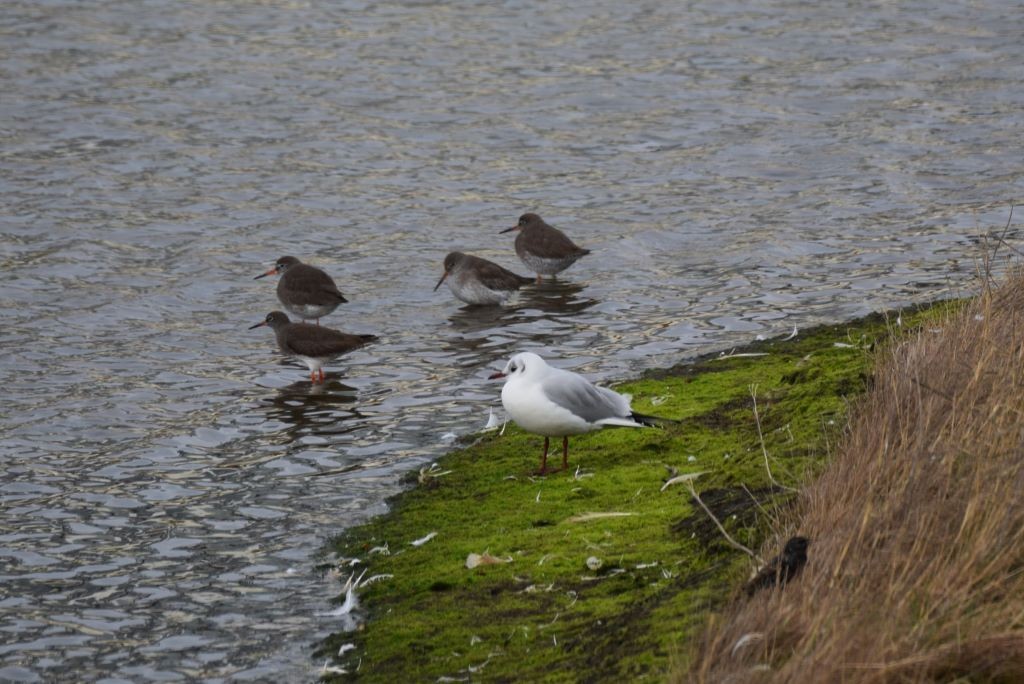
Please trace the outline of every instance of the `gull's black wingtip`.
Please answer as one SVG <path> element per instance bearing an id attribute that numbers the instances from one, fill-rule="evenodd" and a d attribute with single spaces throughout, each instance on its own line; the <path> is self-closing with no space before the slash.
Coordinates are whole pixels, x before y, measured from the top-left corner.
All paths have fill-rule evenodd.
<path id="1" fill-rule="evenodd" d="M 664 427 L 675 424 L 679 424 L 681 421 L 674 419 L 672 419 L 632 412 L 630 418 L 644 426 L 653 427 Z"/>

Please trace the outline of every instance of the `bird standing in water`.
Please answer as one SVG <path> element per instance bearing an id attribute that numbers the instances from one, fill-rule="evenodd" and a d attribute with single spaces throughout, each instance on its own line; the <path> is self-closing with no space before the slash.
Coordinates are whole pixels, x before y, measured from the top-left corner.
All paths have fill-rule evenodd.
<path id="1" fill-rule="evenodd" d="M 280 350 L 287 356 L 298 358 L 309 367 L 312 384 L 324 383 L 325 378 L 323 366 L 343 355 L 378 339 L 375 335 L 354 335 L 311 324 L 292 322 L 284 312 L 272 311 L 263 321 L 252 326 L 249 329 L 267 326 L 273 330 Z"/>
<path id="2" fill-rule="evenodd" d="M 517 254 L 527 267 L 537 273 L 537 284 L 541 283 L 544 275 L 553 276 L 571 266 L 576 260 L 590 253 L 590 250 L 579 247 L 561 231 L 549 225 L 536 213 L 526 213 L 521 216 L 516 225 L 501 231 L 501 233 L 520 231 L 515 240 L 515 249 Z"/>
<path id="3" fill-rule="evenodd" d="M 435 286 L 434 292 L 447 280 L 449 289 L 460 300 L 471 305 L 485 305 L 502 304 L 523 285 L 531 283 L 534 279 L 518 275 L 486 259 L 456 251 L 448 254 L 444 261 L 444 274 Z"/>
<path id="4" fill-rule="evenodd" d="M 298 258 L 291 256 L 283 256 L 278 259 L 273 268 L 254 278 L 259 279 L 269 275 L 281 274 L 277 287 L 277 295 L 282 305 L 291 313 L 303 319 L 314 319 L 319 326 L 319 318 L 330 314 L 341 304 L 348 301 L 340 291 L 331 277 L 323 270 L 302 262 Z"/>

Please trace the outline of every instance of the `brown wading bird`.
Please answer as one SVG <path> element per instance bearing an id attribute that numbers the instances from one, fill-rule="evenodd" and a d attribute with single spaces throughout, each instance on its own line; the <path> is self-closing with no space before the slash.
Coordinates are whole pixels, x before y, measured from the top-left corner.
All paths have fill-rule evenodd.
<path id="1" fill-rule="evenodd" d="M 277 287 L 277 295 L 282 305 L 291 313 L 303 319 L 315 319 L 318 326 L 319 318 L 330 314 L 341 304 L 347 302 L 331 277 L 320 269 L 302 262 L 294 256 L 283 256 L 278 259 L 274 267 L 253 279 L 259 279 L 269 275 L 281 274 Z"/>
<path id="2" fill-rule="evenodd" d="M 549 225 L 536 213 L 526 213 L 521 216 L 516 225 L 499 232 L 520 231 L 515 240 L 515 249 L 517 254 L 527 267 L 537 273 L 537 283 L 541 283 L 543 274 L 553 276 L 571 266 L 576 260 L 590 253 L 590 250 L 582 248 L 573 243 L 563 232 Z"/>
<path id="3" fill-rule="evenodd" d="M 448 254 L 444 261 L 444 273 L 434 288 L 435 292 L 446 280 L 450 290 L 460 300 L 471 305 L 487 305 L 502 304 L 523 285 L 531 283 L 534 279 L 518 275 L 492 262 L 482 258 L 456 251 Z"/>
<path id="4" fill-rule="evenodd" d="M 745 587 L 746 595 L 751 596 L 761 589 L 777 585 L 781 587 L 798 575 L 807 561 L 807 550 L 811 540 L 801 536 L 794 536 L 787 541 L 781 554 L 772 558 Z"/>
<path id="5" fill-rule="evenodd" d="M 595 386 L 578 374 L 550 366 L 536 353 L 524 352 L 513 356 L 502 372 L 491 374 L 490 379 L 506 378 L 501 395 L 503 406 L 513 421 L 525 430 L 545 437 L 539 474 L 567 469 L 568 436 L 586 433 L 608 426 L 635 427 L 650 427 L 678 421 L 640 414 L 631 410 L 629 398 L 610 389 Z M 562 437 L 562 467 L 549 472 L 546 464 L 550 437 Z"/>
<path id="6" fill-rule="evenodd" d="M 266 316 L 265 320 L 250 327 L 252 329 L 263 326 L 268 326 L 274 331 L 279 348 L 287 356 L 298 358 L 309 367 L 312 384 L 323 383 L 326 378 L 322 366 L 343 355 L 378 339 L 376 335 L 354 335 L 306 323 L 292 323 L 284 312 L 274 311 Z"/>

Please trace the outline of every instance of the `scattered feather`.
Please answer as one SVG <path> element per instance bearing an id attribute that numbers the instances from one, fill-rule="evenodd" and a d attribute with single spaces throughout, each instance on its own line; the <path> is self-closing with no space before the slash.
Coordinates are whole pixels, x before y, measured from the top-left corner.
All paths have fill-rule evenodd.
<path id="1" fill-rule="evenodd" d="M 658 561 L 654 561 L 656 562 L 636 564 L 635 569 L 645 569 L 658 566 Z"/>
<path id="2" fill-rule="evenodd" d="M 587 512 L 567 519 L 567 522 L 578 523 L 595 520 L 612 518 L 627 517 L 637 515 L 632 512 Z"/>
<path id="3" fill-rule="evenodd" d="M 856 345 L 840 342 L 834 342 L 833 345 L 836 348 L 855 348 Z"/>
<path id="4" fill-rule="evenodd" d="M 482 642 L 483 640 L 482 638 L 476 635 L 472 635 L 470 639 L 470 645 L 472 646 Z"/>
<path id="5" fill-rule="evenodd" d="M 794 339 L 798 334 L 798 329 L 795 325 L 792 331 L 788 336 L 783 339 L 783 341 L 788 341 Z"/>
<path id="6" fill-rule="evenodd" d="M 434 479 L 439 478 L 452 473 L 452 470 L 441 471 L 441 470 L 437 463 L 433 463 L 428 467 L 420 468 L 418 479 L 419 484 L 424 485 Z"/>
<path id="7" fill-rule="evenodd" d="M 513 557 L 502 558 L 496 557 L 485 551 L 483 554 L 469 553 L 465 562 L 466 569 L 472 569 L 480 565 L 488 565 L 510 563 L 513 561 Z"/>
<path id="8" fill-rule="evenodd" d="M 336 666 L 329 666 L 326 659 L 325 662 L 321 670 L 321 674 L 348 674 L 348 671 L 346 669 Z"/>
<path id="9" fill-rule="evenodd" d="M 360 586 L 364 587 L 381 580 L 392 579 L 395 575 L 388 573 L 390 574 L 380 574 L 372 576 L 361 582 Z"/>
<path id="10" fill-rule="evenodd" d="M 456 433 L 452 432 L 449 432 L 442 434 L 440 440 L 443 444 L 448 445 L 452 444 L 456 441 L 458 437 Z"/>
<path id="11" fill-rule="evenodd" d="M 424 536 L 409 543 L 416 548 L 425 544 L 438 535 L 437 531 L 428 534 Z"/>
<path id="12" fill-rule="evenodd" d="M 497 430 L 500 424 L 501 426 L 501 422 L 495 414 L 494 415 L 493 409 L 489 408 L 488 411 L 489 414 L 488 419 L 483 429 L 485 431 Z"/>
<path id="13" fill-rule="evenodd" d="M 369 555 L 377 554 L 386 555 L 384 556 L 390 555 L 390 551 L 389 546 L 386 541 L 385 544 L 371 548 L 368 552 Z"/>
<path id="14" fill-rule="evenodd" d="M 662 404 L 669 399 L 669 396 L 665 395 L 654 397 L 650 399 L 651 406 L 658 406 Z"/>
<path id="15" fill-rule="evenodd" d="M 728 353 L 722 352 L 714 360 L 719 360 L 733 358 L 760 357 L 770 355 L 767 353 L 735 353 L 734 350 Z"/>
<path id="16" fill-rule="evenodd" d="M 581 472 L 581 466 L 577 465 L 576 469 L 573 476 L 573 480 L 578 481 L 586 477 L 593 477 L 594 475 L 593 473 L 589 473 Z"/>
<path id="17" fill-rule="evenodd" d="M 595 556 L 591 556 L 586 559 L 585 564 L 591 571 L 595 572 L 602 567 L 603 561 Z"/>
<path id="18" fill-rule="evenodd" d="M 340 646 L 337 655 L 341 656 L 345 653 L 351 650 L 355 650 L 357 648 L 355 644 L 351 643 L 345 643 Z"/>
<path id="19" fill-rule="evenodd" d="M 358 625 L 356 618 L 352 614 L 359 606 L 359 602 L 356 590 L 360 585 L 362 579 L 366 572 L 365 568 L 363 572 L 356 580 L 353 572 L 349 577 L 344 587 L 345 595 L 345 599 L 342 605 L 330 612 L 318 614 L 323 617 L 342 617 L 342 630 L 346 632 L 352 631 L 356 629 Z"/>
<path id="20" fill-rule="evenodd" d="M 698 472 L 678 475 L 667 480 L 662 486 L 660 491 L 665 491 L 669 486 L 694 480 L 707 472 L 705 471 L 700 471 Z"/>
<path id="21" fill-rule="evenodd" d="M 731 654 L 734 658 L 740 650 L 747 646 L 764 640 L 764 634 L 760 632 L 751 632 L 743 635 L 737 640 L 731 650 Z"/>
<path id="22" fill-rule="evenodd" d="M 762 334 L 758 334 L 754 337 L 755 341 L 763 341 L 767 338 Z"/>

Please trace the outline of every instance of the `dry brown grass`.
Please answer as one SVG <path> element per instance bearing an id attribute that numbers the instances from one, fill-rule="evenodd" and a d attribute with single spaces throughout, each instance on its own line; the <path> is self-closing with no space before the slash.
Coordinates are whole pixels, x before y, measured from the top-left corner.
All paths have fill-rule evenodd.
<path id="1" fill-rule="evenodd" d="M 920 682 L 927 681 L 1024 682 L 1024 276 L 1016 274 L 1000 287 L 986 291 L 961 311 L 891 346 L 877 366 L 872 388 L 853 408 L 850 425 L 832 463 L 818 480 L 802 491 L 790 526 L 764 547 L 763 557 L 775 554 L 789 535 L 798 532 L 813 539 L 804 573 L 782 590 L 763 591 L 751 599 L 737 598 L 732 608 L 716 618 L 695 647 L 689 671 L 678 675 L 677 681 L 718 682 Z"/>

